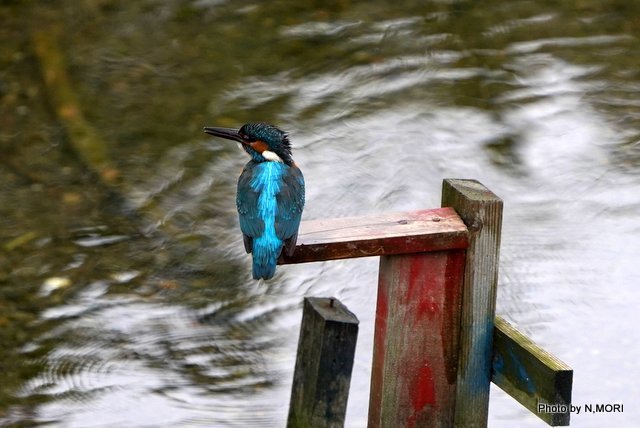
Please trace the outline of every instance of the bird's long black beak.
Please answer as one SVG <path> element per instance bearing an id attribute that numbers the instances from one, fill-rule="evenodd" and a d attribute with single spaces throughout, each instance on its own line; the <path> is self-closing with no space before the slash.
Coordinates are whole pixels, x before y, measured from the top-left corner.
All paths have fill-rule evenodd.
<path id="1" fill-rule="evenodd" d="M 231 128 L 213 127 L 204 127 L 204 132 L 211 135 L 230 140 L 233 140 L 242 143 L 246 143 L 239 133 L 239 130 Z"/>

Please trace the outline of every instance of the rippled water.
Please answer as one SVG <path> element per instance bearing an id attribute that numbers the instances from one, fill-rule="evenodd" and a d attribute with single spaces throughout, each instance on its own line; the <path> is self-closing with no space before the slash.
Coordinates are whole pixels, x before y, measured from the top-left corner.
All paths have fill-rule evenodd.
<path id="1" fill-rule="evenodd" d="M 625 403 L 623 414 L 572 415 L 573 427 L 633 426 L 640 416 L 634 405 L 640 393 L 636 380 L 640 375 L 637 320 L 640 241 L 640 42 L 640 3 L 617 1 L 531 2 L 527 1 L 347 2 L 330 3 L 189 1 L 81 2 L 59 0 L 46 5 L 1 5 L 0 90 L 0 424 L 87 427 L 126 426 L 282 426 L 286 417 L 303 297 L 335 295 L 357 314 L 361 322 L 347 420 L 348 427 L 366 426 L 377 273 L 376 258 L 281 267 L 273 282 L 254 283 L 237 227 L 234 199 L 236 178 L 247 159 L 235 146 L 205 137 L 202 125 L 236 126 L 250 120 L 267 120 L 291 132 L 295 157 L 308 183 L 305 219 L 438 207 L 443 177 L 477 178 L 505 200 L 498 311 L 575 369 L 573 403 Z M 56 108 L 56 89 L 49 86 L 37 35 L 44 33 L 62 53 L 80 112 Z M 491 391 L 490 427 L 544 426 L 540 421 L 496 388 Z M 96 174 L 88 157 L 82 155 L 72 125 L 81 118 L 107 148 L 109 168 Z"/>

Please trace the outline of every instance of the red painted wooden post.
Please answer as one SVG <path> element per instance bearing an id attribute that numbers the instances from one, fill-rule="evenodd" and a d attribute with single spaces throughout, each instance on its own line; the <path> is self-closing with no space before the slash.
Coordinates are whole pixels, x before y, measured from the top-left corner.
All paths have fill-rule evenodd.
<path id="1" fill-rule="evenodd" d="M 437 427 L 453 425 L 458 356 L 458 343 L 461 300 L 461 288 L 464 272 L 465 251 L 458 250 L 386 256 L 381 257 L 379 278 L 369 416 L 369 427 Z"/>

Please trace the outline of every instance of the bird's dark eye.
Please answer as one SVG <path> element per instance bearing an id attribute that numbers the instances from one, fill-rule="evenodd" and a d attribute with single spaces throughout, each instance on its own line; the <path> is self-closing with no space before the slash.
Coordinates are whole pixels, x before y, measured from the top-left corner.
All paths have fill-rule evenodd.
<path id="1" fill-rule="evenodd" d="M 242 139 L 248 142 L 252 142 L 256 141 L 256 139 L 249 136 L 249 135 L 242 133 L 239 134 Z"/>

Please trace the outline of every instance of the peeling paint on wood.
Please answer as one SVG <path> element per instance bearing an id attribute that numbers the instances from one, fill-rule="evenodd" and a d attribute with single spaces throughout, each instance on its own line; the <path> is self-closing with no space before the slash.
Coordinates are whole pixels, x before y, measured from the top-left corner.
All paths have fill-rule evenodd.
<path id="1" fill-rule="evenodd" d="M 381 257 L 380 267 L 369 416 L 369 427 L 440 427 L 451 426 L 453 422 L 457 363 L 461 287 L 464 270 L 465 251 L 452 250 L 427 253 Z"/>

